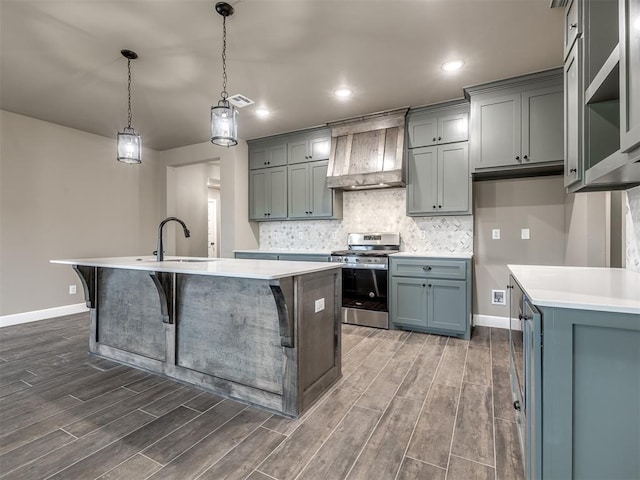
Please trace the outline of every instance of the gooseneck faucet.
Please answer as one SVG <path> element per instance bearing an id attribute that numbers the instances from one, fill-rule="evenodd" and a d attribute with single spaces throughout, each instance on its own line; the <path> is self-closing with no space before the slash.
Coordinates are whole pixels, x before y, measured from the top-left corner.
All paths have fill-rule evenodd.
<path id="1" fill-rule="evenodd" d="M 160 262 L 164 260 L 163 243 L 163 229 L 164 225 L 170 221 L 175 221 L 181 224 L 183 228 L 185 238 L 190 238 L 190 232 L 186 225 L 183 221 L 176 217 L 168 217 L 161 222 L 158 229 L 158 236 L 157 251 L 156 253 L 157 257 L 157 261 Z"/>

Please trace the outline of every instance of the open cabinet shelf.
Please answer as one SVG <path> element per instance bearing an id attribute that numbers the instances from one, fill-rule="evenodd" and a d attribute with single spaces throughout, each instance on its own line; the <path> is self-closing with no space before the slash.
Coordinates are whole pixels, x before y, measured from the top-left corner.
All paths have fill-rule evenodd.
<path id="1" fill-rule="evenodd" d="M 585 95 L 585 103 L 588 104 L 619 99 L 620 94 L 619 83 L 620 78 L 619 71 L 620 58 L 619 45 L 617 44 L 586 90 Z"/>

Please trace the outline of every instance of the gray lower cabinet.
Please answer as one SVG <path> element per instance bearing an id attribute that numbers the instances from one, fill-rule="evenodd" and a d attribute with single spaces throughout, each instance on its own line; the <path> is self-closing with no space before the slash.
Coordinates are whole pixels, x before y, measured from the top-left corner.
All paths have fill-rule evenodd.
<path id="1" fill-rule="evenodd" d="M 318 161 L 316 162 L 301 163 L 288 166 L 288 204 L 289 218 L 332 217 L 333 213 L 334 190 L 327 188 L 327 177 L 328 161 Z"/>
<path id="2" fill-rule="evenodd" d="M 390 288 L 389 297 L 391 322 L 392 328 L 403 329 L 463 337 L 468 339 L 470 335 L 471 303 L 471 261 L 467 259 L 448 259 L 429 257 L 392 257 L 390 259 Z"/>
<path id="3" fill-rule="evenodd" d="M 329 255 L 306 253 L 282 253 L 260 252 L 234 252 L 234 258 L 239 259 L 249 259 L 272 260 L 295 261 L 322 262 L 329 262 Z"/>
<path id="4" fill-rule="evenodd" d="M 563 121 L 563 89 L 561 68 L 464 89 L 471 99 L 471 118 L 470 133 L 472 171 L 477 174 L 507 170 L 516 175 L 520 172 L 529 173 L 543 170 L 544 165 L 559 170 L 562 166 L 564 154 Z"/>
<path id="5" fill-rule="evenodd" d="M 423 216 L 449 214 L 471 214 L 471 179 L 469 167 L 468 142 L 460 142 L 446 145 L 435 146 L 410 149 L 408 155 L 407 212 L 408 216 Z"/>
<path id="6" fill-rule="evenodd" d="M 255 170 L 250 171 L 250 193 L 249 218 L 252 220 L 274 220 L 285 219 L 287 216 L 287 167 L 274 167 Z"/>
<path id="7" fill-rule="evenodd" d="M 517 298 L 522 335 L 522 359 L 511 363 L 514 399 L 520 411 L 513 411 L 521 427 L 520 434 L 524 456 L 525 478 L 529 480 L 584 479 L 640 479 L 640 350 L 640 320 L 637 314 L 542 306 L 536 305 L 530 301 L 516 279 L 510 276 L 511 293 Z M 517 374 L 523 387 L 523 395 L 519 394 Z M 512 331 L 510 336 L 519 335 L 518 331 Z"/>

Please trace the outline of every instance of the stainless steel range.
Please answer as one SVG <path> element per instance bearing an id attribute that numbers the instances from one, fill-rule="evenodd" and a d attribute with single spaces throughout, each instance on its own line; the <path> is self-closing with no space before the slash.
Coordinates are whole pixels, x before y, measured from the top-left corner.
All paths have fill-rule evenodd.
<path id="1" fill-rule="evenodd" d="M 342 322 L 347 323 L 389 329 L 388 310 L 388 255 L 398 252 L 400 247 L 400 233 L 350 233 L 348 237 L 348 250 L 331 252 L 331 261 L 343 263 L 342 276 Z"/>

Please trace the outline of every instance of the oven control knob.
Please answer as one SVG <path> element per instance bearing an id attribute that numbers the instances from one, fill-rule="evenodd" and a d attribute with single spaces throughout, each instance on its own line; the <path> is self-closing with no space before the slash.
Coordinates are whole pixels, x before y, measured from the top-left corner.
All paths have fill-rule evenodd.
<path id="1" fill-rule="evenodd" d="M 373 292 L 369 292 L 369 294 L 368 294 L 370 298 L 374 298 L 375 297 L 375 293 Z"/>
<path id="2" fill-rule="evenodd" d="M 348 262 L 348 258 L 344 257 L 343 260 L 344 262 Z"/>

